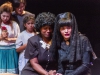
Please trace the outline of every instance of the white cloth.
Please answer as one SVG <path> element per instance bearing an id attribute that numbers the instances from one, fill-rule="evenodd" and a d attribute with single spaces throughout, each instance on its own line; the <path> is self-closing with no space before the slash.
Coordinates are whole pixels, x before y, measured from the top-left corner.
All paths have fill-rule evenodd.
<path id="1" fill-rule="evenodd" d="M 33 36 L 35 35 L 33 33 L 29 33 L 25 30 L 22 32 L 21 32 L 16 41 L 16 48 L 18 48 L 24 44 L 27 44 L 28 39 Z M 24 54 L 25 50 L 23 50 L 19 55 L 19 60 L 18 65 L 19 63 L 19 74 L 21 72 L 28 60 L 29 59 L 25 59 Z M 34 39 L 33 38 L 33 40 L 34 40 Z"/>
<path id="2" fill-rule="evenodd" d="M 8 45 L 8 43 L 3 41 L 0 41 L 0 45 Z"/>
<path id="3" fill-rule="evenodd" d="M 18 24 L 14 21 L 12 21 L 12 24 L 13 30 L 10 25 L 7 25 L 2 22 L 1 25 L 1 26 L 5 26 L 7 28 L 8 32 L 8 38 L 15 38 L 19 35 L 20 31 Z M 1 33 L 1 28 L 0 30 L 0 35 Z"/>
<path id="4" fill-rule="evenodd" d="M 15 43 L 6 42 L 1 40 L 0 43 L 0 45 L 7 45 L 5 46 L 10 45 L 14 44 Z"/>

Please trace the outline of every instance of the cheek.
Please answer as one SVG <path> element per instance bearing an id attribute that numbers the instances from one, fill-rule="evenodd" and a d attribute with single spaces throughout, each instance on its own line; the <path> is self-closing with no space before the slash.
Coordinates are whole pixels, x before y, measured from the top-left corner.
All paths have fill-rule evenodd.
<path id="1" fill-rule="evenodd" d="M 33 27 L 34 27 L 34 23 L 33 25 L 30 26 Z"/>
<path id="2" fill-rule="evenodd" d="M 45 33 L 47 31 L 43 30 L 42 29 L 41 33 Z"/>
<path id="3" fill-rule="evenodd" d="M 46 30 L 46 33 L 49 33 L 47 32 L 51 33 L 54 31 L 52 30 Z"/>
<path id="4" fill-rule="evenodd" d="M 30 26 L 26 23 L 25 25 L 24 23 L 24 27 L 27 28 Z"/>
<path id="5" fill-rule="evenodd" d="M 19 15 L 20 14 L 20 10 L 18 9 L 16 9 L 16 11 Z"/>
<path id="6" fill-rule="evenodd" d="M 64 35 L 64 31 L 60 31 L 61 35 L 63 36 Z"/>
<path id="7" fill-rule="evenodd" d="M 2 20 L 3 20 L 3 16 L 0 16 Z"/>
<path id="8" fill-rule="evenodd" d="M 16 12 L 20 11 L 18 10 L 20 9 L 16 8 Z"/>
<path id="9" fill-rule="evenodd" d="M 43 35 L 47 32 L 45 30 L 41 30 L 41 34 Z"/>
<path id="10" fill-rule="evenodd" d="M 11 17 L 7 17 L 7 20 L 11 19 L 9 18 Z"/>
<path id="11" fill-rule="evenodd" d="M 70 28 L 69 33 L 71 36 L 72 29 L 71 30 Z"/>
<path id="12" fill-rule="evenodd" d="M 5 36 L 5 33 L 3 32 L 0 34 L 3 36 Z"/>

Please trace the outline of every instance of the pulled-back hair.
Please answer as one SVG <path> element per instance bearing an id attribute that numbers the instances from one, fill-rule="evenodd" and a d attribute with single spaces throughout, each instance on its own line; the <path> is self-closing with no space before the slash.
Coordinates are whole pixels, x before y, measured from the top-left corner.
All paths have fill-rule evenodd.
<path id="1" fill-rule="evenodd" d="M 48 25 L 52 27 L 53 29 L 54 27 L 55 19 L 55 15 L 49 12 L 44 12 L 40 13 L 37 17 L 35 21 L 35 27 L 37 32 L 40 32 L 40 28 L 46 25 Z"/>
<path id="2" fill-rule="evenodd" d="M 30 19 L 31 20 L 35 21 L 35 19 L 33 15 L 25 15 L 23 19 L 23 24 L 27 23 Z"/>
<path id="3" fill-rule="evenodd" d="M 33 20 L 35 23 L 35 17 L 32 15 L 25 15 L 23 19 L 23 25 L 27 23 L 28 21 Z M 26 29 L 26 28 L 25 27 L 25 29 Z"/>
<path id="4" fill-rule="evenodd" d="M 0 14 L 3 14 L 1 13 L 6 12 L 11 13 L 13 10 L 12 3 L 11 2 L 7 2 L 3 4 L 0 6 Z"/>

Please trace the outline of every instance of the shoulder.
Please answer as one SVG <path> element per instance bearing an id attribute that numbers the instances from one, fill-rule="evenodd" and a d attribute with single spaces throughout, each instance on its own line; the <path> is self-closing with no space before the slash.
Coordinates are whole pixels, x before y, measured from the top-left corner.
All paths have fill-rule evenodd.
<path id="1" fill-rule="evenodd" d="M 80 40 L 84 40 L 84 41 L 88 40 L 87 36 L 86 36 L 83 34 L 79 33 L 79 36 Z"/>
<path id="2" fill-rule="evenodd" d="M 19 26 L 17 22 L 16 21 L 12 21 L 12 23 L 14 28 L 19 28 Z"/>
<path id="3" fill-rule="evenodd" d="M 29 42 L 34 43 L 38 43 L 40 41 L 41 37 L 39 35 L 35 35 L 31 37 L 28 39 Z"/>
<path id="4" fill-rule="evenodd" d="M 36 15 L 30 12 L 26 11 L 25 11 L 25 15 L 33 15 L 34 18 L 35 16 Z"/>
<path id="5" fill-rule="evenodd" d="M 26 31 L 25 30 L 21 32 L 20 35 L 21 36 L 22 36 L 26 35 Z"/>
<path id="6" fill-rule="evenodd" d="M 16 14 L 14 10 L 11 14 L 14 15 Z"/>
<path id="7" fill-rule="evenodd" d="M 31 37 L 30 36 L 29 40 L 34 40 L 34 41 L 39 39 L 41 37 L 39 35 L 35 35 Z"/>
<path id="8" fill-rule="evenodd" d="M 12 21 L 12 23 L 14 26 L 19 24 L 15 21 Z"/>

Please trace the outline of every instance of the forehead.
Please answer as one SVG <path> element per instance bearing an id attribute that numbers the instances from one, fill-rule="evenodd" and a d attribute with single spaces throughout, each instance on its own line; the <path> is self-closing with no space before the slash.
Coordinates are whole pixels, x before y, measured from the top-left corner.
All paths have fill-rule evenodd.
<path id="1" fill-rule="evenodd" d="M 25 5 L 25 4 L 21 2 L 19 6 L 20 7 L 26 6 Z"/>
<path id="2" fill-rule="evenodd" d="M 26 21 L 28 22 L 34 22 L 34 20 L 33 19 L 29 19 L 29 20 Z"/>
<path id="3" fill-rule="evenodd" d="M 52 26 L 48 25 L 44 25 L 44 26 L 41 27 L 43 28 L 50 28 Z"/>
<path id="4" fill-rule="evenodd" d="M 72 25 L 68 25 L 64 24 L 66 25 L 60 25 L 60 29 L 62 27 L 72 27 Z"/>
<path id="5" fill-rule="evenodd" d="M 1 13 L 1 15 L 5 15 L 9 16 L 11 14 L 9 12 L 5 12 L 5 11 Z"/>

